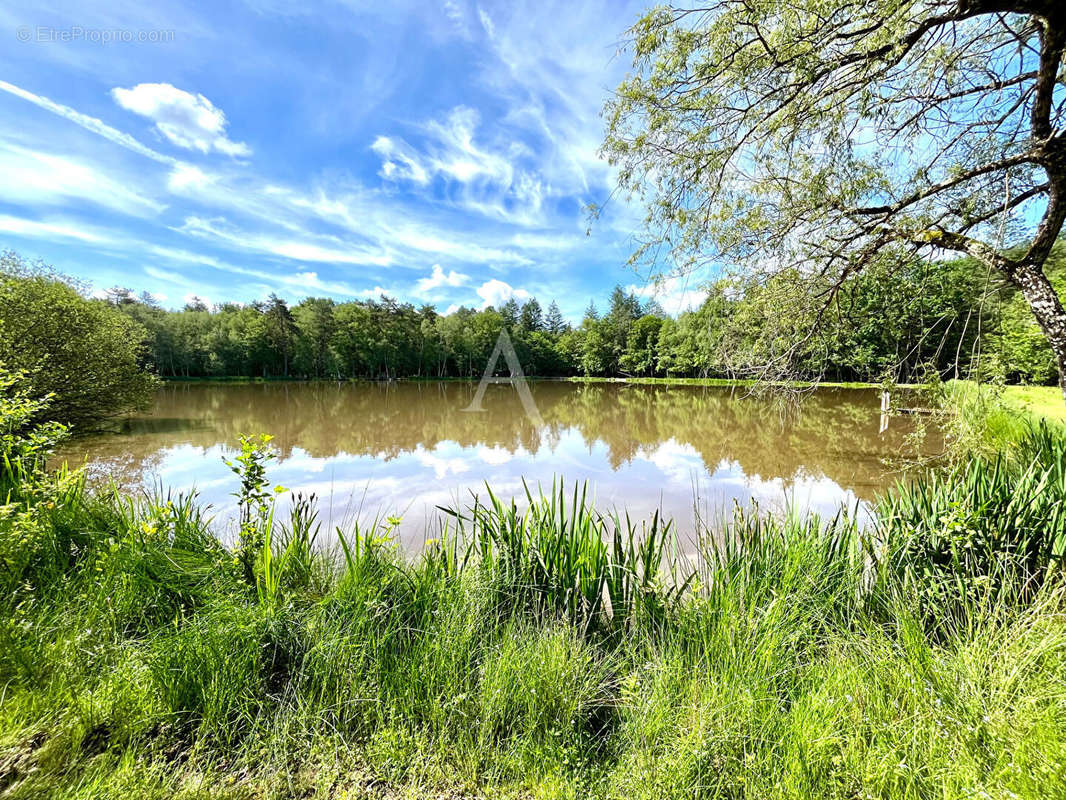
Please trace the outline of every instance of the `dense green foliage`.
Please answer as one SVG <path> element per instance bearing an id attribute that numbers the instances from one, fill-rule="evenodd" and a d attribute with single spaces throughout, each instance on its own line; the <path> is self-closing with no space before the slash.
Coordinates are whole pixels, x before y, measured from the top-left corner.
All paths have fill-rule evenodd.
<path id="1" fill-rule="evenodd" d="M 592 305 L 576 328 L 566 325 L 553 302 L 544 316 L 536 299 L 478 311 L 465 308 L 440 316 L 431 305 L 419 308 L 384 297 L 377 301 L 339 303 L 327 298 L 309 298 L 291 307 L 277 297 L 248 306 L 223 305 L 212 311 L 197 303 L 173 313 L 136 299 L 130 290 L 112 290 L 110 302 L 150 331 L 150 360 L 159 375 L 334 378 L 480 377 L 502 327 L 510 331 L 525 372 L 534 375 L 741 377 L 759 373 L 768 362 L 785 360 L 791 377 L 878 381 L 887 376 L 902 381 L 923 380 L 931 369 L 946 377 L 971 376 L 1040 383 L 1054 382 L 1058 374 L 1052 354 L 1018 293 L 971 261 L 930 262 L 915 260 L 870 268 L 847 281 L 827 309 L 817 300 L 797 306 L 792 277 L 785 273 L 766 283 L 747 285 L 724 281 L 711 285 L 708 299 L 697 309 L 671 317 L 654 301 L 646 303 L 616 287 L 602 315 Z M 1050 269 L 1058 282 L 1064 277 L 1064 250 L 1055 252 Z"/>
<path id="2" fill-rule="evenodd" d="M 236 466 L 247 532 L 237 553 L 222 547 L 193 498 L 89 493 L 78 475 L 45 473 L 26 415 L 14 402 L 3 408 L 8 458 L 0 474 L 0 783 L 9 798 L 502 796 L 667 798 L 1044 797 L 1056 795 L 1066 779 L 1066 608 L 1058 557 L 1064 531 L 1061 439 L 1047 431 L 1032 431 L 1010 463 L 974 461 L 962 479 L 930 477 L 883 501 L 881 523 L 863 534 L 849 519 L 770 518 L 745 511 L 683 547 L 659 519 L 644 527 L 588 508 L 579 492 L 553 491 L 521 508 L 494 498 L 442 518 L 440 533 L 413 562 L 398 555 L 389 538 L 393 520 L 338 532 L 331 558 L 310 498 L 297 498 L 286 521 L 274 512 L 281 493 L 268 487 L 269 441 L 247 439 Z M 966 524 L 939 525 L 943 509 Z M 1037 524 L 1039 507 L 1060 510 Z M 961 583 L 980 591 L 950 595 Z"/>
<path id="3" fill-rule="evenodd" d="M 107 299 L 86 299 L 75 284 L 8 253 L 0 270 L 0 362 L 20 372 L 34 397 L 54 394 L 51 417 L 81 426 L 144 404 L 154 384 L 145 370 L 163 377 L 273 377 L 334 378 L 476 377 L 481 375 L 501 329 L 509 330 L 526 374 L 547 376 L 710 377 L 734 378 L 760 375 L 769 362 L 787 366 L 787 375 L 799 379 L 923 381 L 931 375 L 1052 384 L 1058 376 L 1053 356 L 1019 294 L 971 261 L 919 262 L 868 269 L 844 283 L 831 304 L 796 305 L 795 284 L 786 273 L 760 285 L 719 280 L 699 308 L 675 316 L 616 287 L 602 315 L 591 305 L 576 328 L 566 323 L 553 301 L 545 314 L 536 299 L 477 311 L 463 307 L 449 315 L 392 300 L 342 302 L 311 297 L 291 307 L 277 296 L 249 305 L 225 304 L 210 310 L 200 302 L 169 312 L 123 288 L 109 291 Z M 1049 269 L 1057 283 L 1066 278 L 1066 259 L 1062 248 L 1054 252 Z"/>
<path id="4" fill-rule="evenodd" d="M 1066 192 L 1066 107 L 1061 102 L 1066 22 L 1058 2 L 1017 0 L 887 0 L 858 4 L 845 0 L 713 0 L 698 4 L 660 4 L 646 10 L 630 29 L 624 46 L 632 58 L 632 71 L 605 101 L 606 132 L 601 152 L 614 167 L 619 190 L 642 205 L 646 216 L 631 259 L 654 274 L 683 274 L 717 264 L 760 284 L 785 281 L 769 321 L 780 333 L 770 341 L 768 365 L 789 368 L 780 357 L 822 330 L 824 320 L 807 312 L 861 271 L 911 270 L 911 259 L 952 251 L 969 259 L 975 274 L 990 274 L 1022 291 L 1054 356 L 1066 394 L 1066 311 L 1048 259 L 1066 221 L 1058 199 Z M 966 319 L 980 324 L 985 303 L 970 293 Z M 964 290 L 974 276 L 955 274 L 964 284 L 944 291 Z"/>
<path id="5" fill-rule="evenodd" d="M 39 264 L 29 264 L 11 252 L 0 254 L 0 364 L 19 374 L 19 382 L 30 396 L 39 399 L 52 395 L 48 410 L 51 419 L 83 426 L 147 404 L 157 383 L 145 370 L 144 328 L 128 316 L 101 302 L 87 299 L 72 285 Z"/>

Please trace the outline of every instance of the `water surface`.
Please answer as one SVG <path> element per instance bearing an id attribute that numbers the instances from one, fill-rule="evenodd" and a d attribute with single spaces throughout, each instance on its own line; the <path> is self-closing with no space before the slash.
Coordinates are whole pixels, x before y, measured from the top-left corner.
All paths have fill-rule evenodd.
<path id="1" fill-rule="evenodd" d="M 72 463 L 88 462 L 93 481 L 113 479 L 127 487 L 161 485 L 173 490 L 196 490 L 212 507 L 222 529 L 232 529 L 236 480 L 222 460 L 233 455 L 238 434 L 271 433 L 280 455 L 269 471 L 272 482 L 320 497 L 323 522 L 331 525 L 388 514 L 403 516 L 399 533 L 407 546 L 418 547 L 439 507 L 466 503 L 488 483 L 504 497 L 523 495 L 522 481 L 550 486 L 554 479 L 587 480 L 599 506 L 624 508 L 635 518 L 661 508 L 684 530 L 692 530 L 696 512 L 710 518 L 728 511 L 735 500 L 777 510 L 788 503 L 823 513 L 834 513 L 842 504 L 863 513 L 877 492 L 898 479 L 898 460 L 922 455 L 908 437 L 911 421 L 894 417 L 882 432 L 878 395 L 873 390 L 821 389 L 797 403 L 788 403 L 727 388 L 536 381 L 529 383 L 543 426 L 528 418 L 512 386 L 489 385 L 480 412 L 466 412 L 477 386 L 467 382 L 354 383 L 170 384 L 159 389 L 152 411 L 123 421 L 118 432 L 77 439 L 59 455 Z"/>

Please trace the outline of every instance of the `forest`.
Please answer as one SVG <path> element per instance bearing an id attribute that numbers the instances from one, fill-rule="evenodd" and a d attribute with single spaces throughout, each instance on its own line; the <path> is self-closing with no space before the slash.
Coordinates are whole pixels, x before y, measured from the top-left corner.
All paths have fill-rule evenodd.
<path id="1" fill-rule="evenodd" d="M 789 294 L 795 280 L 786 271 L 760 283 L 722 279 L 708 286 L 708 296 L 699 308 L 671 316 L 655 298 L 644 300 L 618 286 L 606 300 L 592 301 L 577 325 L 565 320 L 554 298 L 545 306 L 536 298 L 478 310 L 464 307 L 441 315 L 433 305 L 415 306 L 384 295 L 378 300 L 344 302 L 312 296 L 291 305 L 276 295 L 252 304 L 224 303 L 211 308 L 196 299 L 177 312 L 165 309 L 127 287 L 108 290 L 106 301 L 145 329 L 145 360 L 163 378 L 222 377 L 349 379 L 480 377 L 502 327 L 510 332 L 526 374 L 542 376 L 745 378 L 759 375 L 766 364 L 786 354 L 790 378 L 848 381 L 921 381 L 935 372 L 944 378 L 969 377 L 1011 383 L 1054 384 L 1057 374 L 1055 359 L 1018 290 L 968 258 L 937 261 L 915 259 L 865 269 L 833 293 L 829 284 L 803 308 Z M 1066 277 L 1066 248 L 1059 246 L 1049 259 L 1048 272 L 1059 286 Z"/>

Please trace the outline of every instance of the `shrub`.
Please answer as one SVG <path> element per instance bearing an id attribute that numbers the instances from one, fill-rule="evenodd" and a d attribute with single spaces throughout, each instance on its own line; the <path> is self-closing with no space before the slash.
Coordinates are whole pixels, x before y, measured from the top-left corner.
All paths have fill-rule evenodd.
<path id="1" fill-rule="evenodd" d="M 105 303 L 84 298 L 74 285 L 39 264 L 29 264 L 12 252 L 0 255 L 0 363 L 23 374 L 22 381 L 29 396 L 37 400 L 52 396 L 46 412 L 50 419 L 83 427 L 148 404 L 157 381 L 143 369 L 145 328 Z"/>

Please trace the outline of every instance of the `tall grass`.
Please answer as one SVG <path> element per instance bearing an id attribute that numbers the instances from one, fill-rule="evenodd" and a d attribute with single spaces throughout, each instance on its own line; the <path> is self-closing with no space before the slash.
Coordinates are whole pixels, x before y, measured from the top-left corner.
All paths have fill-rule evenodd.
<path id="1" fill-rule="evenodd" d="M 524 483 L 527 505 L 522 511 L 514 500 L 506 504 L 486 486 L 486 500 L 477 499 L 469 510 L 441 509 L 456 521 L 451 544 L 466 543 L 461 565 L 475 556 L 478 567 L 489 574 L 491 581 L 504 592 L 508 603 L 522 605 L 538 617 L 558 615 L 584 631 L 661 621 L 684 592 L 692 577 L 677 574 L 677 543 L 672 524 L 655 513 L 650 521 L 634 524 L 627 514 L 602 514 L 588 504 L 587 485 L 575 485 L 569 494 L 561 481 L 547 493 L 534 494 Z"/>
<path id="2" fill-rule="evenodd" d="M 976 604 L 982 607 L 992 601 L 1010 603 L 1024 602 L 1032 598 L 1046 579 L 1059 569 L 1066 550 L 1066 440 L 1044 422 L 1030 426 L 1008 454 L 1000 452 L 990 458 L 969 458 L 944 471 L 929 471 L 882 497 L 877 510 L 881 578 L 916 601 L 923 615 L 951 623 Z"/>
<path id="3" fill-rule="evenodd" d="M 443 516 L 442 536 L 413 561 L 396 551 L 390 520 L 337 532 L 337 557 L 330 556 L 311 498 L 298 498 L 287 520 L 277 520 L 262 478 L 250 483 L 246 534 L 233 552 L 220 545 L 193 496 L 90 494 L 77 479 L 34 478 L 44 489 L 15 480 L 0 525 L 0 792 L 6 798 L 459 796 L 681 798 L 1051 797 L 1066 784 L 1066 631 L 1061 576 L 1063 444 L 1052 432 L 1035 429 L 1011 463 L 982 459 L 901 487 L 882 502 L 880 524 L 863 532 L 848 517 L 769 516 L 747 508 L 700 537 L 697 555 L 681 558 L 673 526 L 656 515 L 642 522 L 592 508 L 581 485 L 527 493 L 522 504 L 492 494 Z M 995 582 L 997 591 L 970 590 Z"/>

